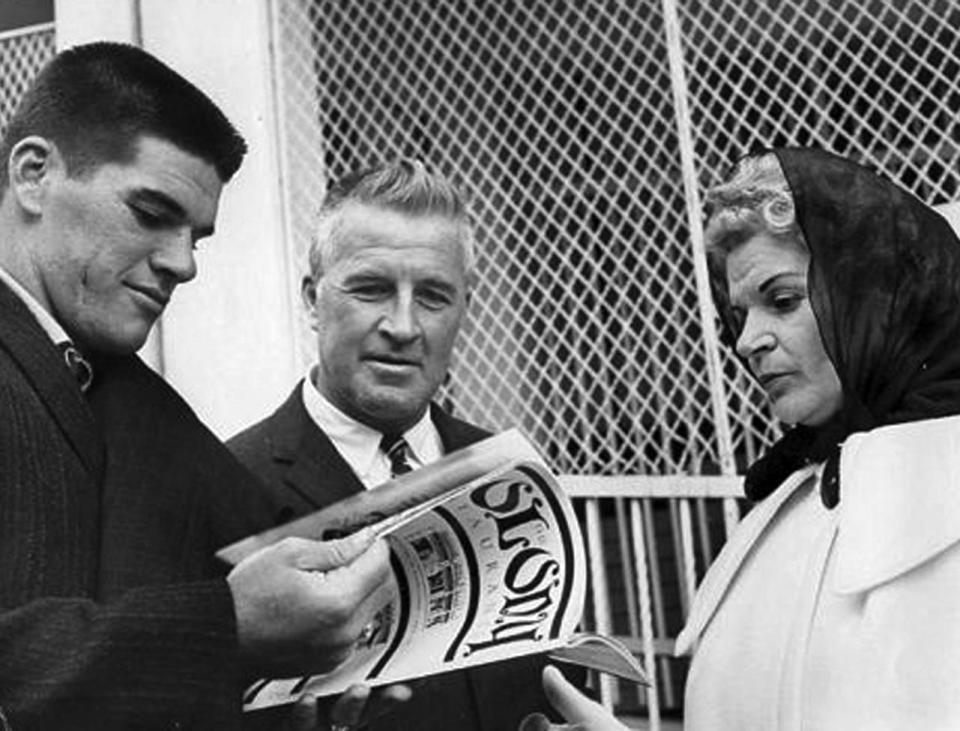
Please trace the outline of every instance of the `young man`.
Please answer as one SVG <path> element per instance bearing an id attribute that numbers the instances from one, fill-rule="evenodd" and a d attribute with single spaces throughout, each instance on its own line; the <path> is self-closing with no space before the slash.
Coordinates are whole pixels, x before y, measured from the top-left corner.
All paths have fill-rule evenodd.
<path id="1" fill-rule="evenodd" d="M 246 145 L 228 121 L 203 93 L 151 56 L 133 47 L 102 43 L 68 49 L 53 60 L 26 95 L 0 146 L 6 172 L 0 186 L 0 728 L 31 729 L 237 728 L 242 680 L 258 673 L 322 671 L 342 662 L 377 606 L 377 589 L 388 578 L 387 550 L 363 537 L 328 543 L 290 541 L 252 556 L 224 578 L 212 555 L 217 548 L 271 522 L 251 479 L 180 398 L 134 355 L 177 287 L 195 276 L 194 245 L 213 231 L 221 188 L 239 168 Z"/>
<path id="2" fill-rule="evenodd" d="M 426 170 L 421 162 L 403 160 L 347 176 L 331 188 L 321 208 L 317 234 L 310 253 L 310 273 L 302 282 L 302 292 L 317 339 L 318 361 L 274 414 L 227 442 L 233 452 L 265 482 L 275 505 L 278 523 L 305 514 L 488 436 L 484 430 L 454 418 L 431 401 L 447 373 L 454 343 L 466 309 L 473 254 L 471 226 L 459 195 L 447 180 Z M 429 678 L 416 685 L 412 700 L 371 728 L 426 731 L 433 729 L 514 729 L 531 707 L 547 708 L 540 686 L 541 658 L 525 658 Z"/>

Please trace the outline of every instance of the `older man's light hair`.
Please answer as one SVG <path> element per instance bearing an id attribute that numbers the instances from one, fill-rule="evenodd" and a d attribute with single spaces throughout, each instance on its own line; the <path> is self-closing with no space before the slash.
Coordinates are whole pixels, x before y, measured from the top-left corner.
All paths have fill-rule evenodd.
<path id="1" fill-rule="evenodd" d="M 396 161 L 351 173 L 331 186 L 321 206 L 309 254 L 310 275 L 315 280 L 322 276 L 338 245 L 344 206 L 355 203 L 381 208 L 415 216 L 441 216 L 457 222 L 460 231 L 459 240 L 462 248 L 465 274 L 471 274 L 474 262 L 474 238 L 471 223 L 464 203 L 458 191 L 448 179 L 438 173 L 432 172 L 419 160 L 401 159 Z"/>

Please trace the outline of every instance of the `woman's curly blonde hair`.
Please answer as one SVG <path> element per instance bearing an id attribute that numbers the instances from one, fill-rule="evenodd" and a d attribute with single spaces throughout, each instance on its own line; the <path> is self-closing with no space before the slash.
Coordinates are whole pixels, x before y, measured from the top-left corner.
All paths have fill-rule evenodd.
<path id="1" fill-rule="evenodd" d="M 728 253 L 754 236 L 765 233 L 781 238 L 792 238 L 805 247 L 802 232 L 797 224 L 793 196 L 777 157 L 772 152 L 742 159 L 726 182 L 708 191 L 705 203 L 708 219 L 705 231 L 705 246 L 709 257 L 723 260 Z"/>

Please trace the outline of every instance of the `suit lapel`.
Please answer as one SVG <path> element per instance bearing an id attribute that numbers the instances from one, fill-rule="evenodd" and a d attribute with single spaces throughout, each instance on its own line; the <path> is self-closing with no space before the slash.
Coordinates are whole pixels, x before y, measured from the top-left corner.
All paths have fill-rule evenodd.
<path id="1" fill-rule="evenodd" d="M 98 483 L 102 478 L 104 466 L 104 444 L 92 414 L 73 376 L 65 366 L 56 348 L 22 301 L 4 284 L 0 282 L 0 344 L 18 364 L 64 434 L 67 440 L 86 468 Z"/>
<path id="2" fill-rule="evenodd" d="M 283 470 L 283 485 L 296 492 L 317 509 L 364 490 L 363 485 L 329 439 L 311 420 L 302 402 L 300 384 L 279 410 L 276 422 L 278 427 L 273 440 L 273 460 L 287 467 Z"/>
<path id="3" fill-rule="evenodd" d="M 298 494 L 317 509 L 364 490 L 362 483 L 331 441 L 312 421 L 303 404 L 301 395 L 302 381 L 277 412 L 272 443 L 272 457 L 282 468 L 284 485 Z M 444 452 L 454 451 L 489 436 L 487 432 L 452 417 L 431 403 L 431 416 L 440 436 Z"/>
<path id="4" fill-rule="evenodd" d="M 436 404 L 431 402 L 430 407 L 431 418 L 439 434 L 445 454 L 465 447 L 491 436 L 489 432 L 453 417 Z"/>

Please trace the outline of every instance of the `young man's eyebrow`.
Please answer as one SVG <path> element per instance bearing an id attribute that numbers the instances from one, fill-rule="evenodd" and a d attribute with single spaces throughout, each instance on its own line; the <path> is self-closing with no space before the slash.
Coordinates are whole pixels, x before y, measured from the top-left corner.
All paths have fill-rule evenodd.
<path id="1" fill-rule="evenodd" d="M 180 218 L 186 218 L 186 211 L 177 201 L 168 195 L 160 191 L 145 187 L 143 188 L 135 188 L 129 194 L 130 198 L 135 200 L 144 202 L 164 208 L 168 213 Z"/>
<path id="2" fill-rule="evenodd" d="M 167 214 L 179 221 L 187 220 L 187 212 L 179 202 L 163 192 L 149 188 L 136 188 L 130 194 L 130 198 L 163 208 Z M 195 238 L 204 238 L 212 235 L 215 229 L 212 225 L 194 229 Z"/>

